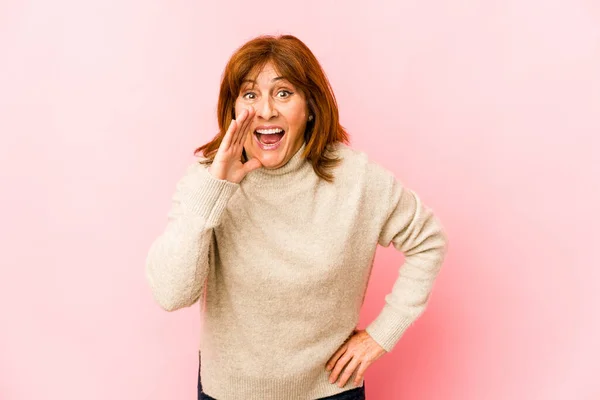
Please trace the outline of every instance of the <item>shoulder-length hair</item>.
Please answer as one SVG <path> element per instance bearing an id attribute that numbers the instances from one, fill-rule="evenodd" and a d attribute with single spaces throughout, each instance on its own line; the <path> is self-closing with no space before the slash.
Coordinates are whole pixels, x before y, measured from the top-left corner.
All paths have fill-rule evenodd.
<path id="1" fill-rule="evenodd" d="M 306 145 L 303 157 L 309 161 L 318 176 L 329 182 L 333 182 L 333 176 L 330 172 L 340 161 L 331 154 L 333 144 L 340 142 L 349 144 L 348 132 L 340 125 L 337 103 L 331 86 L 321 66 L 312 52 L 301 40 L 291 35 L 283 35 L 279 36 L 263 35 L 249 41 L 237 49 L 231 57 L 222 75 L 217 111 L 219 131 L 213 139 L 195 150 L 194 155 L 202 152 L 205 159 L 199 162 L 203 164 L 211 164 L 231 122 L 235 117 L 235 101 L 239 94 L 243 80 L 253 74 L 258 75 L 267 62 L 272 62 L 274 69 L 304 94 L 307 101 L 309 112 L 314 118 L 307 122 L 304 138 Z M 242 155 L 242 162 L 248 161 L 245 150 Z"/>

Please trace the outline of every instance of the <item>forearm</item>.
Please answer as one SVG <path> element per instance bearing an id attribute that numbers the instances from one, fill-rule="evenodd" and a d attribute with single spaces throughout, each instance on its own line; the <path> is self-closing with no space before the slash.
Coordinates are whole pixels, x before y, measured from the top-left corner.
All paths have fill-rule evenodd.
<path id="1" fill-rule="evenodd" d="M 391 244 L 405 255 L 405 262 L 400 266 L 398 277 L 394 284 L 391 292 L 386 295 L 383 310 L 365 330 L 383 347 L 388 351 L 392 349 L 408 327 L 424 312 L 447 251 L 448 241 L 447 236 L 441 223 L 430 208 L 424 205 L 416 193 L 396 183 L 392 192 L 393 206 L 381 233 L 379 244 L 386 246 Z"/>
<path id="2" fill-rule="evenodd" d="M 146 277 L 155 300 L 164 310 L 173 311 L 194 304 L 200 296 L 210 267 L 209 263 L 210 259 L 209 255 L 214 233 L 214 228 L 219 224 L 227 203 L 240 185 L 212 177 L 202 166 L 193 165 L 188 170 L 186 175 L 178 182 L 176 191 L 172 199 L 172 205 L 168 215 L 168 222 L 166 228 L 151 244 L 146 260 Z"/>

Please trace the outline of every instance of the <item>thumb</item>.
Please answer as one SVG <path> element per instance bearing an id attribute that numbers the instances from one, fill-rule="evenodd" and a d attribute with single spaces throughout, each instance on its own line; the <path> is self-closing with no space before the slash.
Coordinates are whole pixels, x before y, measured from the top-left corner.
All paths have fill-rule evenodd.
<path id="1" fill-rule="evenodd" d="M 257 158 L 253 158 L 243 164 L 243 169 L 245 173 L 246 174 L 247 174 L 263 166 L 260 161 Z"/>

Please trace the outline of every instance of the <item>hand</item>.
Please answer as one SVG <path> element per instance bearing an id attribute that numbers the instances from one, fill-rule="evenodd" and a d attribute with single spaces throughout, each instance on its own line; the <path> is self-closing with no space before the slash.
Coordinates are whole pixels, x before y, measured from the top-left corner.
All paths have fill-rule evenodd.
<path id="1" fill-rule="evenodd" d="M 357 387 L 363 378 L 366 369 L 376 360 L 388 352 L 380 346 L 365 330 L 355 330 L 353 335 L 340 347 L 327 363 L 326 368 L 328 372 L 333 369 L 329 379 L 330 383 L 334 383 L 338 378 L 345 365 L 346 368 L 338 383 L 338 387 L 343 387 L 350 378 L 357 367 L 358 367 L 354 383 Z"/>
<path id="2" fill-rule="evenodd" d="M 209 172 L 217 179 L 225 180 L 236 183 L 240 183 L 247 174 L 252 171 L 263 166 L 258 159 L 254 158 L 245 163 L 241 161 L 243 145 L 254 115 L 255 111 L 251 106 L 250 108 L 242 110 L 236 119 L 232 120 L 216 154 L 213 162 L 209 168 Z"/>

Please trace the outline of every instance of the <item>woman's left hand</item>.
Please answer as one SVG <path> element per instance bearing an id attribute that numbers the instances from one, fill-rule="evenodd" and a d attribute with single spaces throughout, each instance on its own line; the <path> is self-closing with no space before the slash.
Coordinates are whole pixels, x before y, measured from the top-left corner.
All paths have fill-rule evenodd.
<path id="1" fill-rule="evenodd" d="M 382 356 L 387 352 L 364 330 L 355 330 L 353 335 L 339 348 L 326 364 L 326 370 L 330 371 L 333 369 L 329 379 L 330 383 L 336 382 L 342 370 L 346 365 L 346 368 L 338 383 L 338 387 L 343 387 L 351 377 L 354 371 L 358 368 L 354 381 L 354 385 L 358 386 L 363 378 L 366 369 L 376 360 Z"/>

